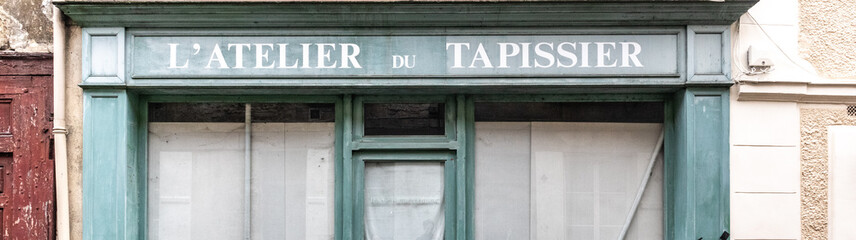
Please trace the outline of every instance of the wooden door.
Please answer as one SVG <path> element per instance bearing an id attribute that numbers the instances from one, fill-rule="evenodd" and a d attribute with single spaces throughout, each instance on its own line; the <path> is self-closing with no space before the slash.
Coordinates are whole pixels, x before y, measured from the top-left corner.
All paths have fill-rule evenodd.
<path id="1" fill-rule="evenodd" d="M 55 239 L 55 205 L 54 164 L 52 151 L 53 143 L 51 134 L 52 100 L 52 56 L 48 54 L 0 54 L 0 216 L 0 239 Z"/>

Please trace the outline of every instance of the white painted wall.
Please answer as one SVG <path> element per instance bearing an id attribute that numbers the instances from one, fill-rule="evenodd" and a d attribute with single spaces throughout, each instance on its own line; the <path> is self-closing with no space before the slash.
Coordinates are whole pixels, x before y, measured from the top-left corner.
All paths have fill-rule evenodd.
<path id="1" fill-rule="evenodd" d="M 798 102 L 746 101 L 738 101 L 741 86 L 735 85 L 732 90 L 731 103 L 730 155 L 731 193 L 731 239 L 800 239 L 800 113 Z M 732 62 L 735 66 L 734 78 L 738 81 L 764 81 L 797 82 L 809 80 L 812 74 L 797 63 L 793 63 L 788 56 L 798 62 L 799 0 L 762 0 L 739 20 L 735 27 Z M 772 73 L 750 76 L 743 71 L 747 69 L 747 51 L 750 46 L 768 52 L 776 67 Z"/>

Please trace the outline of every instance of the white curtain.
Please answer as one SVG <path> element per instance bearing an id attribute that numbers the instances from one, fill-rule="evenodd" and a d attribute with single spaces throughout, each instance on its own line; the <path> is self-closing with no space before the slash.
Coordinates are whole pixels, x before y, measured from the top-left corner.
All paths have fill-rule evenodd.
<path id="1" fill-rule="evenodd" d="M 626 123 L 557 123 L 543 122 L 521 123 L 500 123 L 478 122 L 476 126 L 475 206 L 476 239 L 574 239 L 615 240 L 619 235 L 632 204 L 661 130 L 661 124 Z M 658 161 L 632 223 L 626 239 L 662 239 L 662 183 L 662 161 Z"/>
<path id="2" fill-rule="evenodd" d="M 365 206 L 364 210 L 365 236 L 367 240 L 439 240 L 443 239 L 445 219 L 444 210 L 444 166 L 442 162 L 428 162 L 401 161 L 397 162 L 367 162 L 365 169 Z"/>
<path id="3" fill-rule="evenodd" d="M 244 146 L 245 131 L 243 123 L 150 123 L 149 128 L 149 157 L 148 232 L 151 239 L 206 240 L 229 239 L 242 239 L 245 207 Z M 333 161 L 334 123 L 254 123 L 252 131 L 252 145 L 251 232 L 253 239 L 302 239 L 322 240 L 333 239 L 334 189 L 334 165 Z"/>

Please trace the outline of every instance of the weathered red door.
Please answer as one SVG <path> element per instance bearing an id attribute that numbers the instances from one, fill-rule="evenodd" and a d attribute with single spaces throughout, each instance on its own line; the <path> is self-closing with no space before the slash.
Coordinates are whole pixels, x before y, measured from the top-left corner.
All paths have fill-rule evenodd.
<path id="1" fill-rule="evenodd" d="M 51 128 L 52 106 L 52 56 L 48 54 L 0 54 L 0 216 L 0 234 L 0 239 L 54 239 L 55 220 L 54 164 L 52 150 Z"/>

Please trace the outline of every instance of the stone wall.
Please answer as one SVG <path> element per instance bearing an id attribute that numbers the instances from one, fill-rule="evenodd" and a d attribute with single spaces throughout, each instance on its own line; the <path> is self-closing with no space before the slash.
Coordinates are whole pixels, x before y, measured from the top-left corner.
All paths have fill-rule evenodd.
<path id="1" fill-rule="evenodd" d="M 5 52 L 52 52 L 52 6 L 50 0 L 4 0 L 0 2 L 0 51 Z"/>

